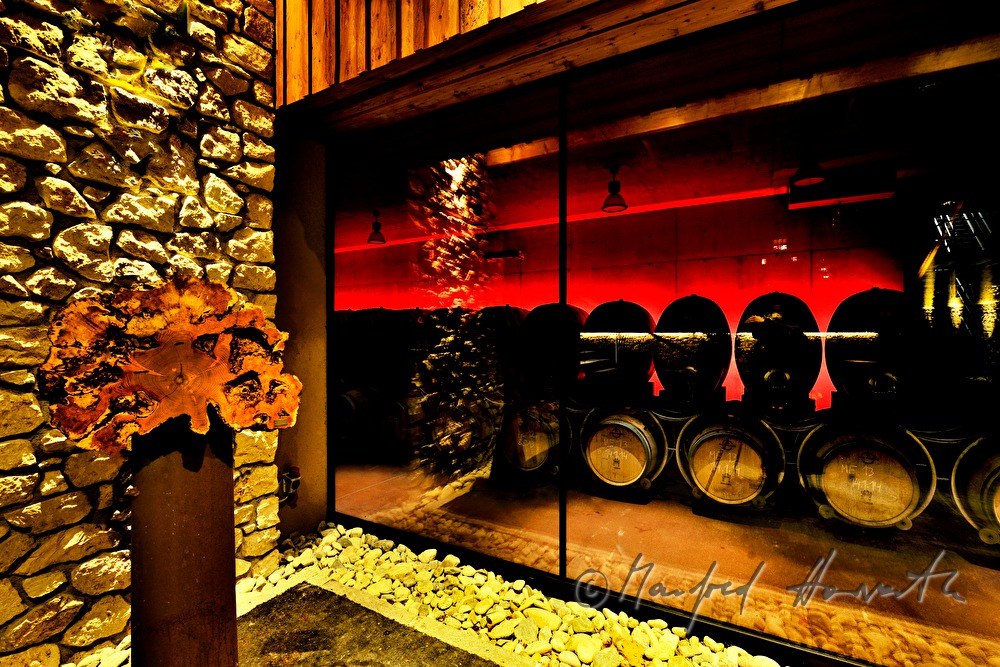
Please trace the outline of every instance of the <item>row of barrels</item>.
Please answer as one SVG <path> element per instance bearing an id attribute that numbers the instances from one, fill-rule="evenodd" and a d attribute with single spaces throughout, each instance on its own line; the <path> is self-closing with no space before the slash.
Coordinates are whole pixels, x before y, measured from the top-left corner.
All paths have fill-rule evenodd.
<path id="1" fill-rule="evenodd" d="M 722 508 L 761 508 L 779 494 L 787 504 L 798 489 L 813 501 L 820 516 L 867 528 L 895 527 L 907 530 L 937 495 L 945 495 L 985 544 L 1000 544 L 1000 447 L 994 437 L 981 435 L 942 445 L 897 425 L 847 419 L 833 410 L 819 411 L 813 420 L 791 426 L 761 418 L 739 401 L 684 420 L 642 409 L 559 409 L 557 402 L 545 401 L 509 414 L 501 431 L 494 467 L 494 479 L 521 484 L 552 481 L 560 463 L 569 464 L 572 478 L 589 477 L 593 484 L 618 491 L 617 498 L 652 500 L 676 473 L 699 501 Z M 565 459 L 560 448 L 562 433 L 569 437 L 569 456 Z M 938 488 L 943 479 L 951 488 Z"/>
<path id="2" fill-rule="evenodd" d="M 476 316 L 494 321 L 507 395 L 532 399 L 556 393 L 583 394 L 592 402 L 622 396 L 638 398 L 649 388 L 654 369 L 662 387 L 660 398 L 666 409 L 691 413 L 719 399 L 735 348 L 735 366 L 745 389 L 743 399 L 771 411 L 809 412 L 809 394 L 817 380 L 824 358 L 839 401 L 886 406 L 893 401 L 916 417 L 926 417 L 929 407 L 938 414 L 967 405 L 971 378 L 992 388 L 994 368 L 984 370 L 979 345 L 952 335 L 935 335 L 926 325 L 922 312 L 899 291 L 876 288 L 847 297 L 838 305 L 825 332 L 821 332 L 808 304 L 792 295 L 776 292 L 754 299 L 742 312 L 734 335 L 723 310 L 711 299 L 693 294 L 670 303 L 655 322 L 644 306 L 625 300 L 605 302 L 589 313 L 569 304 L 543 304 L 528 311 L 508 306 L 482 308 Z M 413 375 L 435 344 L 433 329 L 422 325 L 430 311 L 376 309 L 334 312 L 333 332 L 335 394 L 364 386 L 372 393 L 401 397 L 413 392 Z"/>

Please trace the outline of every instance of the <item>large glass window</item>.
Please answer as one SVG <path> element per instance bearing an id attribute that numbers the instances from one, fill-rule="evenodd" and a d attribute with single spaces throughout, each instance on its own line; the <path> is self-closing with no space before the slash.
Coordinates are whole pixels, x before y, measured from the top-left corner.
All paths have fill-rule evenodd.
<path id="1" fill-rule="evenodd" d="M 996 147 L 997 132 L 983 108 L 956 105 L 967 83 L 945 77 L 931 86 L 912 84 L 659 128 L 641 118 L 623 120 L 610 130 L 575 124 L 572 92 L 562 121 L 563 140 L 525 136 L 524 143 L 441 157 L 399 146 L 373 156 L 341 160 L 335 182 L 331 437 L 336 512 L 577 581 L 578 602 L 682 611 L 695 628 L 727 626 L 877 665 L 990 664 L 1000 652 L 994 619 L 1000 616 L 1000 454 L 993 412 L 997 394 L 995 169 L 978 147 Z M 823 177 L 798 180 L 817 165 Z"/>

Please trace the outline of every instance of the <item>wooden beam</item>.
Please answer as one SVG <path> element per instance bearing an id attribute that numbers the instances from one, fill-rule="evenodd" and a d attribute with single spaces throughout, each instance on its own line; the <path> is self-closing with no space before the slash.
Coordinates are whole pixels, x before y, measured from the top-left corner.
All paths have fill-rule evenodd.
<path id="1" fill-rule="evenodd" d="M 1000 33 L 954 45 L 877 61 L 858 66 L 823 72 L 807 78 L 782 81 L 765 87 L 742 91 L 721 97 L 665 109 L 648 114 L 569 133 L 569 146 L 575 147 L 655 133 L 744 113 L 783 106 L 868 87 L 987 63 L 1000 62 Z M 504 164 L 557 153 L 558 149 L 556 138 L 547 138 L 491 151 L 486 155 L 489 166 Z"/>
<path id="2" fill-rule="evenodd" d="M 430 62 L 397 61 L 379 70 L 379 76 L 362 77 L 318 94 L 308 101 L 310 107 L 330 107 L 336 128 L 348 130 L 364 129 L 419 115 L 446 103 L 478 98 L 502 89 L 524 84 L 603 60 L 607 57 L 636 50 L 798 2 L 794 0 L 651 0 L 639 4 L 622 0 L 550 0 L 526 12 L 520 12 L 490 25 L 491 30 L 475 31 L 449 40 L 436 49 Z M 430 45 L 457 31 L 457 9 L 453 20 L 446 4 L 457 0 L 431 0 Z"/>

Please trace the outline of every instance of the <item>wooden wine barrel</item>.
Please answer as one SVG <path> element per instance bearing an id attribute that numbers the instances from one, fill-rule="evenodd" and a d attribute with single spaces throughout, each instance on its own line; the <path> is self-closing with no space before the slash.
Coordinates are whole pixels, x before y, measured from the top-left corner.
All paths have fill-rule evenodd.
<path id="1" fill-rule="evenodd" d="M 822 344 L 815 319 L 805 302 L 789 294 L 774 292 L 754 299 L 742 313 L 736 335 L 735 360 L 738 372 L 746 388 L 744 400 L 778 410 L 806 407 L 811 402 L 808 396 L 818 377 L 822 363 Z"/>
<path id="2" fill-rule="evenodd" d="M 987 437 L 978 439 L 964 449 L 954 464 L 951 477 L 951 490 L 955 504 L 965 519 L 978 531 L 979 539 L 983 542 L 991 545 L 1000 544 L 1000 451 L 995 440 Z"/>
<path id="3" fill-rule="evenodd" d="M 615 411 L 602 416 L 592 413 L 588 417 L 582 440 L 584 460 L 589 470 L 598 481 L 612 487 L 634 487 L 648 489 L 662 472 L 670 455 L 663 430 L 654 417 L 645 411 Z"/>
<path id="4" fill-rule="evenodd" d="M 730 412 L 720 415 L 700 415 L 687 422 L 679 433 L 677 462 L 682 476 L 691 487 L 696 496 L 727 505 L 761 504 L 780 484 L 784 478 L 785 456 L 780 440 L 775 432 L 761 420 Z"/>
<path id="5" fill-rule="evenodd" d="M 641 305 L 623 300 L 602 303 L 587 316 L 581 336 L 581 361 L 586 382 L 593 388 L 608 391 L 642 389 L 650 379 L 653 372 L 653 361 L 651 343 L 654 322 L 650 314 Z"/>
<path id="6" fill-rule="evenodd" d="M 936 488 L 936 473 L 933 459 L 919 439 L 902 429 L 841 430 L 820 426 L 806 437 L 799 452 L 798 463 L 800 482 L 819 505 L 821 515 L 827 518 L 836 516 L 852 524 L 870 527 L 895 526 L 907 530 L 912 524 L 912 520 L 928 506 Z"/>
<path id="7" fill-rule="evenodd" d="M 582 309 L 566 304 L 553 303 L 536 306 L 526 315 L 520 329 L 519 354 L 524 375 L 523 383 L 525 392 L 537 394 L 553 391 L 569 392 L 582 377 L 581 362 L 581 335 L 587 315 Z"/>
<path id="8" fill-rule="evenodd" d="M 661 395 L 672 409 L 695 409 L 706 404 L 721 387 L 728 371 L 732 350 L 732 338 L 726 315 L 714 301 L 697 295 L 689 295 L 676 300 L 665 308 L 656 324 L 652 342 L 653 362 L 659 380 L 663 388 Z"/>
<path id="9" fill-rule="evenodd" d="M 895 400 L 900 392 L 900 381 L 910 361 L 904 338 L 914 323 L 904 292 L 895 290 L 874 288 L 848 297 L 838 305 L 829 323 L 825 347 L 825 356 L 829 374 L 836 390 L 854 406 L 882 406 Z"/>
<path id="10" fill-rule="evenodd" d="M 507 464 L 517 471 L 524 473 L 534 472 L 557 463 L 560 434 L 558 408 L 555 402 L 546 401 L 537 403 L 511 412 L 504 421 L 499 438 L 498 447 Z"/>

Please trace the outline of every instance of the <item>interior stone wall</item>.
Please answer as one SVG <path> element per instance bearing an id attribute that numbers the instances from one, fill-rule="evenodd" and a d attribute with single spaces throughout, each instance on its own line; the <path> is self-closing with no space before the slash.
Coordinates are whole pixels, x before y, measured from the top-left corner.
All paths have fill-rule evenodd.
<path id="1" fill-rule="evenodd" d="M 272 0 L 0 0 L 0 663 L 56 665 L 118 641 L 128 632 L 130 575 L 127 513 L 128 459 L 82 449 L 48 424 L 48 408 L 36 390 L 35 371 L 48 355 L 47 327 L 54 311 L 70 300 L 104 291 L 146 286 L 178 274 L 202 276 L 230 285 L 272 317 L 276 306 L 271 193 L 274 181 L 274 8 Z M 237 435 L 235 458 L 236 574 L 270 574 L 278 565 L 277 434 L 247 431 Z"/>

